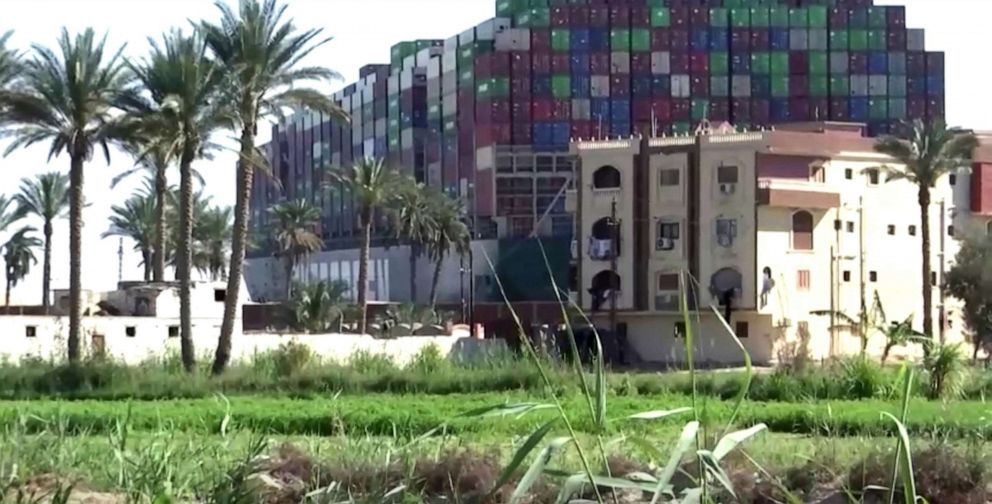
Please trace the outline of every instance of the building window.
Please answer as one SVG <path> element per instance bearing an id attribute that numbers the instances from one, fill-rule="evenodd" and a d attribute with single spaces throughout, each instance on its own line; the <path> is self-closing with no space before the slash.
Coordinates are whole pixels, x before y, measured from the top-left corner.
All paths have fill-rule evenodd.
<path id="1" fill-rule="evenodd" d="M 738 166 L 720 166 L 718 169 L 718 184 L 734 184 L 738 183 Z"/>
<path id="2" fill-rule="evenodd" d="M 850 282 L 851 280 L 851 271 L 844 271 L 843 274 L 843 281 L 846 282 Z"/>
<path id="3" fill-rule="evenodd" d="M 955 228 L 953 225 L 949 225 L 951 226 L 948 226 L 947 231 L 948 236 L 953 237 L 955 236 Z"/>
<path id="4" fill-rule="evenodd" d="M 135 337 L 136 335 L 136 327 L 134 326 L 126 326 L 125 329 L 125 335 L 130 338 Z"/>
<path id="5" fill-rule="evenodd" d="M 678 169 L 661 169 L 659 172 L 660 185 L 665 187 L 672 186 L 678 186 L 680 183 L 680 173 Z"/>
<path id="6" fill-rule="evenodd" d="M 876 281 L 877 283 L 878 275 L 877 271 L 870 271 L 869 274 L 869 281 L 875 283 Z"/>
<path id="7" fill-rule="evenodd" d="M 855 229 L 855 225 L 853 221 L 848 221 L 846 224 L 846 228 L 848 233 L 854 233 Z"/>
<path id="8" fill-rule="evenodd" d="M 679 288 L 679 275 L 677 274 L 666 273 L 658 275 L 658 292 L 678 292 Z"/>
<path id="9" fill-rule="evenodd" d="M 180 330 L 179 326 L 178 326 L 173 325 L 168 327 L 168 337 L 170 338 L 174 338 L 179 337 Z"/>
<path id="10" fill-rule="evenodd" d="M 910 225 L 908 228 L 908 232 L 910 236 L 916 236 L 917 232 L 917 229 L 915 225 Z"/>
<path id="11" fill-rule="evenodd" d="M 30 338 L 35 338 L 37 335 L 37 326 L 30 325 L 25 327 L 25 337 Z"/>
<path id="12" fill-rule="evenodd" d="M 842 221 L 840 220 L 834 220 L 834 229 L 835 231 L 839 231 L 842 229 L 843 225 Z"/>
<path id="13" fill-rule="evenodd" d="M 888 225 L 887 228 L 887 233 L 890 235 L 895 235 L 896 231 L 896 226 L 894 225 Z"/>
<path id="14" fill-rule="evenodd" d="M 937 272 L 931 272 L 931 282 L 932 286 L 937 286 L 938 284 Z"/>
<path id="15" fill-rule="evenodd" d="M 215 302 L 225 302 L 226 298 L 226 290 L 224 289 L 215 289 L 214 292 L 214 296 Z"/>
<path id="16" fill-rule="evenodd" d="M 799 270 L 797 273 L 797 289 L 801 291 L 810 291 L 810 270 Z"/>
<path id="17" fill-rule="evenodd" d="M 674 332 L 673 336 L 677 339 L 684 339 L 686 335 L 686 327 L 685 322 L 675 322 L 674 327 Z"/>
<path id="18" fill-rule="evenodd" d="M 880 178 L 880 174 L 878 169 L 873 168 L 866 170 L 868 181 L 870 185 L 878 185 Z"/>
<path id="19" fill-rule="evenodd" d="M 725 247 L 732 247 L 736 239 L 738 231 L 737 226 L 737 220 L 728 218 L 729 219 L 717 219 L 716 224 L 717 241 L 720 246 Z"/>
<path id="20" fill-rule="evenodd" d="M 813 240 L 813 215 L 806 211 L 799 211 L 792 215 L 792 246 L 793 250 L 813 250 L 814 243 Z"/>
<path id="21" fill-rule="evenodd" d="M 594 171 L 593 178 L 593 185 L 594 189 L 618 189 L 621 185 L 621 174 L 614 166 L 604 166 Z"/>
<path id="22" fill-rule="evenodd" d="M 952 173 L 953 174 L 949 174 L 949 185 L 954 186 L 956 185 L 957 179 L 957 175 Z"/>
<path id="23" fill-rule="evenodd" d="M 680 227 L 679 222 L 659 221 L 658 226 L 658 239 L 656 245 L 656 250 L 667 251 L 674 250 L 680 238 Z"/>
<path id="24" fill-rule="evenodd" d="M 853 178 L 853 170 L 849 168 L 847 169 L 845 169 L 845 179 L 850 180 L 854 179 Z"/>
<path id="25" fill-rule="evenodd" d="M 814 166 L 810 168 L 810 181 L 818 183 L 825 183 L 825 170 L 823 166 Z"/>
<path id="26" fill-rule="evenodd" d="M 735 325 L 735 333 L 737 337 L 741 339 L 745 339 L 749 337 L 749 326 L 748 322 L 738 321 Z"/>

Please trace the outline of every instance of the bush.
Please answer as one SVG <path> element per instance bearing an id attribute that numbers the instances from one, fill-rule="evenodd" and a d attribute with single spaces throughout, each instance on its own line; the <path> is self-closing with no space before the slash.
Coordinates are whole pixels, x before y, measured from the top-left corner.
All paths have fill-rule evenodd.
<path id="1" fill-rule="evenodd" d="M 348 362 L 351 367 L 359 373 L 367 374 L 391 372 L 397 370 L 397 366 L 389 355 L 372 353 L 366 350 L 358 350 L 351 354 Z"/>
<path id="2" fill-rule="evenodd" d="M 278 349 L 272 352 L 272 357 L 277 375 L 281 377 L 292 376 L 305 368 L 315 359 L 312 350 L 307 346 L 294 341 L 290 341 L 280 345 Z"/>
<path id="3" fill-rule="evenodd" d="M 940 344 L 933 347 L 924 361 L 924 366 L 929 382 L 927 396 L 934 400 L 940 399 L 945 400 L 958 398 L 962 393 L 967 372 L 966 359 L 959 345 L 952 345 Z"/>
<path id="4" fill-rule="evenodd" d="M 409 369 L 416 372 L 431 373 L 435 373 L 448 365 L 447 359 L 442 353 L 439 347 L 433 343 L 421 349 L 413 358 L 409 365 Z"/>
<path id="5" fill-rule="evenodd" d="M 946 445 L 938 445 L 913 453 L 913 473 L 918 495 L 933 503 L 976 504 L 987 504 L 989 496 L 985 484 L 987 470 L 985 461 L 973 454 L 963 454 Z M 865 496 L 882 497 L 886 493 L 875 488 L 890 488 L 892 481 L 894 452 L 871 454 L 853 467 L 848 474 L 847 483 L 852 492 Z M 897 492 L 900 500 L 902 501 L 901 492 Z"/>

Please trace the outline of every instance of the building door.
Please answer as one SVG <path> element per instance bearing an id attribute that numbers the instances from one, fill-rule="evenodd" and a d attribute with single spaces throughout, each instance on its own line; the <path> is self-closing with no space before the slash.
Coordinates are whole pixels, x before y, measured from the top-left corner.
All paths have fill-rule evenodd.
<path id="1" fill-rule="evenodd" d="M 100 334 L 92 334 L 91 341 L 92 357 L 96 359 L 101 359 L 105 358 L 106 354 L 106 350 L 105 339 L 104 335 Z"/>

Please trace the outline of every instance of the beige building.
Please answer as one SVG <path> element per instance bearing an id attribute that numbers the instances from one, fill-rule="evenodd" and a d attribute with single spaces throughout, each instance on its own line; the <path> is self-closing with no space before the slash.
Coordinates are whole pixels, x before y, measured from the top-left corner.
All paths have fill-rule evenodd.
<path id="1" fill-rule="evenodd" d="M 709 307 L 732 312 L 730 323 L 757 364 L 783 362 L 802 354 L 817 360 L 859 352 L 860 336 L 834 328 L 830 317 L 810 314 L 814 311 L 835 309 L 857 318 L 863 298 L 869 306 L 877 293 L 891 322 L 913 316 L 916 329 L 922 328 L 920 216 L 916 186 L 904 181 L 887 182 L 884 167 L 900 168 L 873 150 L 873 142 L 857 124 L 817 123 L 780 127 L 777 131 L 737 132 L 727 126 L 685 137 L 576 142 L 571 149 L 580 161 L 575 185 L 567 195 L 567 208 L 575 214 L 577 240 L 573 245 L 573 296 L 607 328 L 611 303 L 616 303 L 618 331 L 640 362 L 665 364 L 684 360 L 683 326 L 679 312 L 680 272 L 686 272 L 701 309 L 692 316 L 697 318 L 696 361 L 715 364 L 741 362 L 744 358 Z M 973 169 L 943 178 L 933 191 L 931 213 L 933 285 L 940 285 L 957 252 L 961 235 L 974 229 L 986 232 L 992 209 L 983 194 L 992 183 L 969 185 L 971 178 L 985 178 L 992 155 Z M 934 289 L 934 332 L 950 343 L 966 339 L 958 304 Z M 885 336 L 869 334 L 870 352 L 881 353 Z M 892 355 L 908 355 L 913 349 L 897 349 Z"/>

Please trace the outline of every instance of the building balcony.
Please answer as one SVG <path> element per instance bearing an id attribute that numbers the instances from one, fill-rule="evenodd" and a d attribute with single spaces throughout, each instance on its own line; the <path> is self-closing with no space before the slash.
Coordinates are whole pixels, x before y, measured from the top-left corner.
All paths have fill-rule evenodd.
<path id="1" fill-rule="evenodd" d="M 771 179 L 758 179 L 757 204 L 772 207 L 795 208 L 826 209 L 840 208 L 841 202 L 839 191 L 836 187 L 826 185 L 820 182 L 801 180 Z"/>

